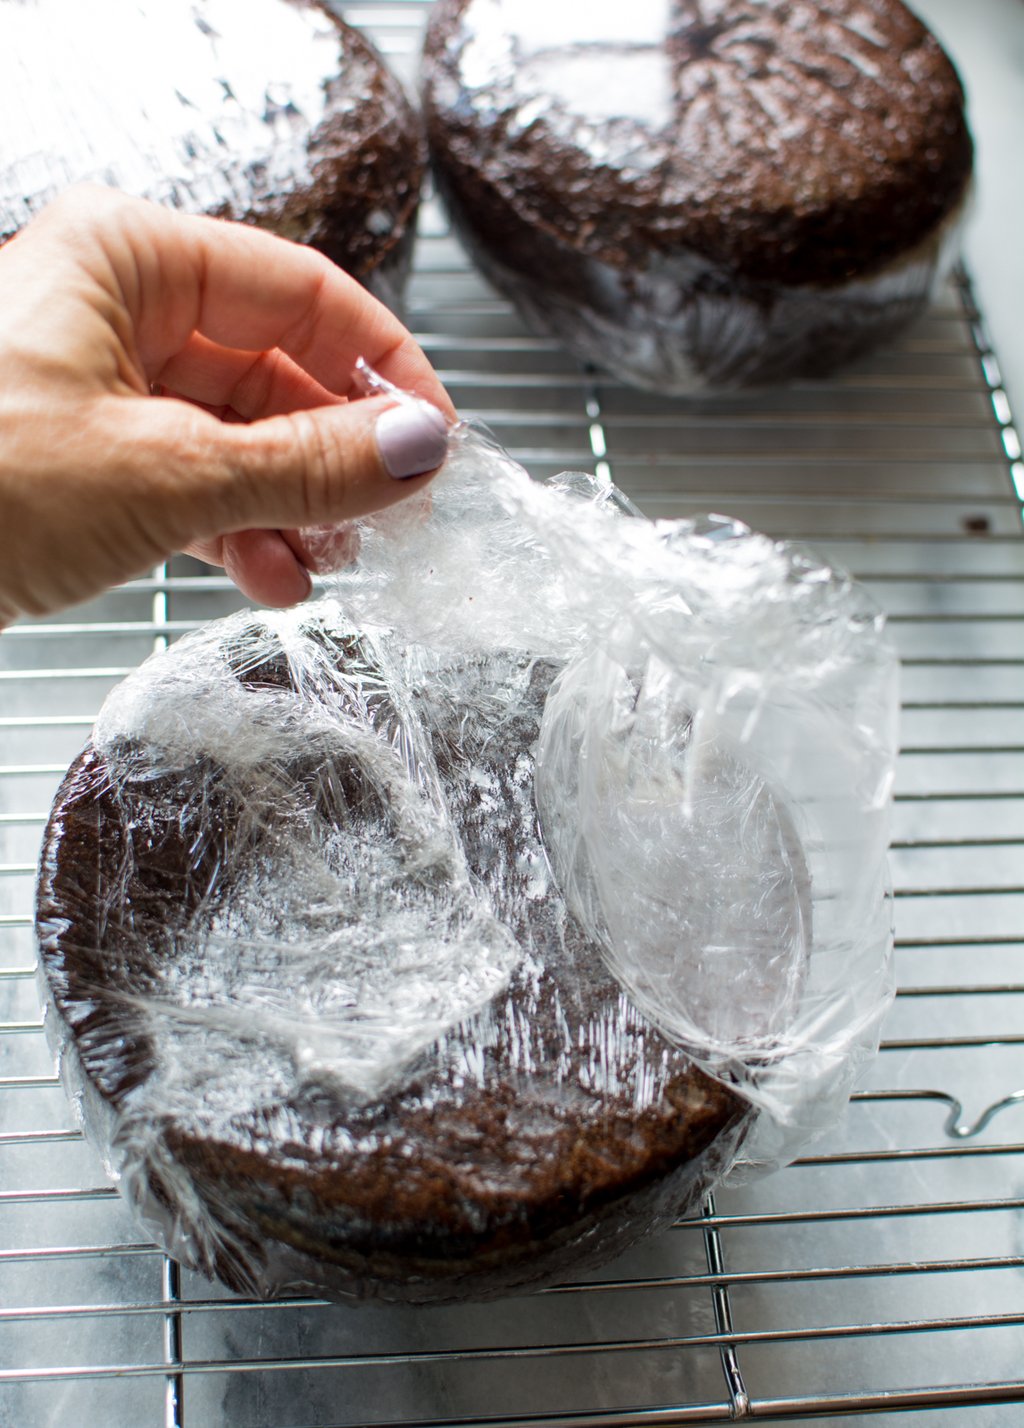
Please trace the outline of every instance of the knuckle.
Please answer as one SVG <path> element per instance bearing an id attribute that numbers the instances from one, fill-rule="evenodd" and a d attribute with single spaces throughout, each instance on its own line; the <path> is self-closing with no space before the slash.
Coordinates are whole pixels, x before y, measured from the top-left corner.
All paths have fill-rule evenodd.
<path id="1" fill-rule="evenodd" d="M 301 364 L 303 358 L 314 345 L 322 316 L 324 292 L 329 281 L 331 268 L 328 261 L 312 250 L 305 249 L 301 257 L 310 265 L 313 276 L 306 305 L 280 341 L 280 347 Z"/>
<path id="2" fill-rule="evenodd" d="M 285 418 L 294 443 L 297 483 L 303 510 L 303 522 L 314 524 L 331 516 L 332 496 L 344 482 L 345 466 L 344 451 L 329 423 L 316 419 L 311 412 L 298 411 Z"/>
<path id="3" fill-rule="evenodd" d="M 161 544 L 177 550 L 204 531 L 199 528 L 216 522 L 229 503 L 232 481 L 218 444 L 210 442 L 210 421 L 198 410 L 176 402 L 173 410 L 159 411 L 159 421 L 152 407 L 131 429 L 131 455 L 124 453 L 136 470 L 145 473 L 146 498 L 143 515 Z"/>

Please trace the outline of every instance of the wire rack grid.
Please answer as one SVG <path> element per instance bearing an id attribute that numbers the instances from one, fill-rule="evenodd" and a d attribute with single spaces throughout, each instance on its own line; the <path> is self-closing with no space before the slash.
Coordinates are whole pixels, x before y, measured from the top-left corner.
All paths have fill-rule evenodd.
<path id="1" fill-rule="evenodd" d="M 35 990 L 32 906 L 36 852 L 48 802 L 107 690 L 149 652 L 240 603 L 230 583 L 182 558 L 58 620 L 23 622 L 0 642 L 0 1425 L 216 1425 L 293 1428 L 315 1425 L 528 1425 L 612 1428 L 750 1420 L 909 1423 L 949 1421 L 991 1428 L 1020 1423 L 1024 1396 L 1024 784 L 1024 467 L 1006 396 L 966 275 L 959 273 L 905 338 L 833 381 L 766 394 L 670 401 L 631 392 L 532 336 L 469 266 L 435 205 L 426 205 L 407 314 L 463 414 L 481 416 L 536 476 L 586 467 L 614 479 L 651 517 L 719 510 L 774 535 L 803 538 L 859 576 L 887 609 L 903 659 L 903 747 L 897 779 L 893 856 L 900 988 L 877 1063 L 832 1136 L 785 1172 L 747 1187 L 722 1190 L 696 1215 L 596 1276 L 483 1309 L 403 1310 L 240 1299 L 179 1268 L 143 1239 L 77 1128 L 44 1045 Z M 415 60 L 425 4 L 402 0 L 346 9 L 408 75 Z"/>

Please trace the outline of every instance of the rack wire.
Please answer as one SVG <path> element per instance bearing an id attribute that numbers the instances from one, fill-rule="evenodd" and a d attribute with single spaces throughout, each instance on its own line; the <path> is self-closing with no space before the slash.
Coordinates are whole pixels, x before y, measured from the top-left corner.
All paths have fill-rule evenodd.
<path id="1" fill-rule="evenodd" d="M 904 660 L 903 747 L 897 779 L 894 853 L 899 991 L 876 1066 L 833 1135 L 785 1172 L 746 1187 L 723 1189 L 697 1214 L 595 1276 L 482 1309 L 351 1308 L 298 1298 L 267 1306 L 211 1285 L 162 1256 L 133 1222 L 74 1123 L 44 1045 L 34 984 L 33 879 L 42 822 L 61 773 L 78 749 L 107 690 L 151 650 L 240 603 L 229 582 L 182 558 L 62 618 L 18 624 L 0 643 L 0 1425 L 245 1425 L 252 1428 L 358 1425 L 616 1428 L 745 1420 L 922 1423 L 938 1418 L 990 1428 L 1019 1423 L 1024 1395 L 1024 684 L 1024 463 L 999 371 L 965 273 L 958 273 L 913 332 L 835 380 L 766 394 L 670 401 L 632 392 L 525 332 L 512 310 L 471 270 L 434 204 L 426 205 L 407 315 L 463 413 L 481 416 L 536 476 L 585 467 L 613 479 L 652 517 L 716 509 L 776 535 L 803 538 L 859 576 L 887 609 Z M 345 7 L 409 75 L 426 6 L 419 0 Z"/>

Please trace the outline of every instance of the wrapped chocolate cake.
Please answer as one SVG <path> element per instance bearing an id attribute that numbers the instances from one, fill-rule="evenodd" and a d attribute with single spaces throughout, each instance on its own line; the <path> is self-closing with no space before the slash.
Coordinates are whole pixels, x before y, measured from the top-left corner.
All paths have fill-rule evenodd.
<path id="1" fill-rule="evenodd" d="M 514 300 L 530 325 L 633 384 L 670 392 L 768 383 L 827 372 L 890 336 L 921 312 L 952 254 L 973 163 L 959 77 L 935 39 L 899 0 L 639 0 L 633 4 L 557 5 L 541 0 L 439 0 L 432 11 L 424 58 L 424 97 L 432 161 L 456 226 L 487 277 Z"/>
<path id="2" fill-rule="evenodd" d="M 459 427 L 426 511 L 404 505 L 362 524 L 359 560 L 324 601 L 283 614 L 241 613 L 187 635 L 116 688 L 57 796 L 45 837 L 37 904 L 45 1022 L 64 1082 L 116 1182 L 155 1239 L 183 1262 L 260 1296 L 296 1292 L 428 1302 L 488 1297 L 547 1282 L 608 1258 L 690 1208 L 733 1165 L 778 1166 L 835 1118 L 873 1045 L 891 992 L 886 818 L 894 755 L 895 663 L 876 611 L 854 585 L 807 554 L 721 520 L 651 524 L 589 476 L 537 485 L 482 433 Z"/>
<path id="3" fill-rule="evenodd" d="M 250 222 L 320 250 L 392 306 L 398 305 L 410 256 L 426 154 L 419 123 L 398 82 L 366 38 L 314 0 L 102 0 L 86 5 L 73 0 L 6 0 L 0 4 L 0 112 L 4 121 L 0 155 L 0 242 L 17 231 L 52 198 L 74 181 L 94 180 L 183 210 Z"/>

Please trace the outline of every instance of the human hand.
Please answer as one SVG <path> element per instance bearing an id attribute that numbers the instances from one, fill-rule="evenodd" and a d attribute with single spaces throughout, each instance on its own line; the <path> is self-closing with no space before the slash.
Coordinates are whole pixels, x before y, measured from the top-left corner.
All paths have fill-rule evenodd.
<path id="1" fill-rule="evenodd" d="M 224 567 L 244 593 L 268 605 L 287 605 L 306 597 L 311 585 L 299 527 L 338 525 L 419 491 L 443 459 L 453 407 L 427 359 L 400 322 L 358 284 L 318 254 L 250 227 L 180 214 L 92 185 L 71 190 L 0 250 L 0 629 L 21 614 L 47 614 L 137 575 L 181 549 Z M 360 355 L 391 382 L 425 400 L 397 407 L 387 396 L 351 400 L 354 364 Z"/>

